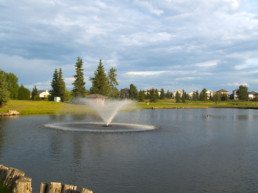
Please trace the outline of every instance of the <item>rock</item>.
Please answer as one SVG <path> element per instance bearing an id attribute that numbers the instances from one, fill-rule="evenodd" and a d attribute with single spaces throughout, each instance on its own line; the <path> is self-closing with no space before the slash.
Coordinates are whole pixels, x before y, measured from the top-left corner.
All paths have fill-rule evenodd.
<path id="1" fill-rule="evenodd" d="M 23 177 L 19 177 L 19 179 L 18 179 L 14 182 L 13 191 L 11 192 L 16 193 L 32 193 L 31 178 L 26 177 L 22 176 Z"/>
<path id="2" fill-rule="evenodd" d="M 7 174 L 9 168 L 2 165 L 0 165 L 0 182 L 4 181 L 7 175 Z"/>
<path id="3" fill-rule="evenodd" d="M 77 190 L 77 186 L 70 185 L 64 184 L 62 189 L 62 193 L 77 193 L 78 191 Z"/>
<path id="4" fill-rule="evenodd" d="M 26 176 L 24 175 L 26 174 L 22 171 L 14 168 L 9 168 L 7 172 L 6 178 L 5 179 L 3 183 L 3 185 L 7 187 L 8 188 L 12 188 L 16 180 L 20 177 Z"/>
<path id="5" fill-rule="evenodd" d="M 62 184 L 57 182 L 50 182 L 49 184 L 48 182 L 47 191 L 46 193 L 61 193 L 62 188 Z"/>
<path id="6" fill-rule="evenodd" d="M 80 193 L 92 193 L 94 192 L 90 190 L 85 188 L 81 188 L 81 189 Z"/>

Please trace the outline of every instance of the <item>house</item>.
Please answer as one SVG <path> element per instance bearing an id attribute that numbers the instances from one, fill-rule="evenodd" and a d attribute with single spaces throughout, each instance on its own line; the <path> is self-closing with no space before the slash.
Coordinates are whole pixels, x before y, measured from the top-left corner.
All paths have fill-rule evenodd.
<path id="1" fill-rule="evenodd" d="M 220 89 L 222 90 L 219 90 L 215 93 L 219 93 L 220 95 L 224 95 L 228 96 L 228 91 L 224 89 Z"/>
<path id="2" fill-rule="evenodd" d="M 173 97 L 175 98 L 176 97 L 176 93 L 178 92 L 180 97 L 182 97 L 183 93 L 181 90 L 177 90 L 174 92 L 173 93 Z"/>
<path id="3" fill-rule="evenodd" d="M 120 92 L 122 96 L 122 97 L 127 98 L 129 98 L 129 89 L 127 88 L 123 88 L 125 89 L 121 89 Z"/>
<path id="4" fill-rule="evenodd" d="M 213 99 L 214 93 L 214 92 L 209 90 L 206 91 L 207 97 L 207 98 L 209 101 L 212 97 Z"/>
<path id="5" fill-rule="evenodd" d="M 146 95 L 150 95 L 150 91 L 152 90 L 146 90 L 148 91 L 144 91 L 145 96 Z M 158 96 L 162 95 L 161 94 L 161 91 L 155 89 L 153 90 L 157 91 Z"/>
<path id="6" fill-rule="evenodd" d="M 105 102 L 105 99 L 108 97 L 98 94 L 89 94 L 91 95 L 87 95 L 86 97 L 89 102 L 94 102 L 94 103 L 99 105 L 104 106 Z"/>
<path id="7" fill-rule="evenodd" d="M 195 94 L 196 96 L 196 91 L 191 91 L 193 92 L 188 93 L 189 99 L 192 100 L 193 100 L 194 96 Z"/>
<path id="8" fill-rule="evenodd" d="M 48 90 L 38 90 L 38 94 L 41 99 L 43 100 L 49 97 L 50 93 L 49 94 Z"/>
<path id="9" fill-rule="evenodd" d="M 249 92 L 248 95 L 248 99 L 251 100 L 255 99 L 255 98 L 257 94 L 256 92 L 252 91 L 253 92 Z"/>
<path id="10" fill-rule="evenodd" d="M 230 99 L 236 100 L 240 99 L 238 97 L 237 91 L 238 93 L 238 89 L 236 89 L 232 91 L 232 97 L 231 95 L 232 98 Z"/>

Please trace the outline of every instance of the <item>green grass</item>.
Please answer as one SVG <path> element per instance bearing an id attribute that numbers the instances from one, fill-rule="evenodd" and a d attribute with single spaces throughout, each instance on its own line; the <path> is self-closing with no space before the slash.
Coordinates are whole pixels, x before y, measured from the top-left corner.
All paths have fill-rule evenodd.
<path id="1" fill-rule="evenodd" d="M 11 193 L 12 191 L 5 187 L 4 187 L 2 182 L 0 182 L 0 193 Z"/>
<path id="2" fill-rule="evenodd" d="M 10 100 L 6 105 L 0 108 L 0 112 L 7 112 L 10 110 L 14 110 L 18 111 L 22 115 L 46 114 L 81 114 L 92 113 L 93 111 L 91 108 L 85 105 L 80 105 L 65 103 L 61 103 L 46 101 L 30 101 Z M 174 99 L 167 99 L 163 100 L 159 100 L 155 103 L 150 103 L 146 100 L 145 102 L 136 102 L 132 105 L 122 110 L 129 111 L 139 109 L 146 109 L 165 108 L 163 109 L 170 108 L 249 108 L 258 109 L 258 102 L 246 101 L 243 102 L 239 101 L 232 101 L 220 102 L 216 103 L 211 101 L 188 101 L 185 103 L 176 103 Z"/>

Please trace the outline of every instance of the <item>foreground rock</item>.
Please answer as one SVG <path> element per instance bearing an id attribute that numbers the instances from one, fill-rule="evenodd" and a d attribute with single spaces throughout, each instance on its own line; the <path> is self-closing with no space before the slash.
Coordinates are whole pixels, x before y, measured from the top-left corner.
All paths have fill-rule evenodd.
<path id="1" fill-rule="evenodd" d="M 11 190 L 12 192 L 13 193 L 32 193 L 32 188 L 31 183 L 32 179 L 27 177 L 26 177 L 24 172 L 14 168 L 9 168 L 2 165 L 0 165 L 0 182 L 2 182 L 4 186 Z M 40 192 L 41 193 L 92 193 L 94 192 L 88 189 L 84 188 L 83 188 L 79 191 L 77 190 L 77 186 L 62 184 L 58 182 L 51 182 L 47 183 L 41 183 Z"/>
<path id="2" fill-rule="evenodd" d="M 0 116 L 17 116 L 21 114 L 17 111 L 15 110 L 9 110 L 8 112 L 4 113 L 0 113 Z"/>

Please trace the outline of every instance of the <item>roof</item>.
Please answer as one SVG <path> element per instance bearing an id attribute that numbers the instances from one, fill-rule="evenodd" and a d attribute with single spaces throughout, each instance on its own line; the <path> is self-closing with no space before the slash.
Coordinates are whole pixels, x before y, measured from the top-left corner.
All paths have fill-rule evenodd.
<path id="1" fill-rule="evenodd" d="M 103 99 L 108 98 L 106 96 L 98 94 L 89 94 L 91 95 L 87 95 L 86 98 L 94 99 L 98 98 Z"/>
<path id="2" fill-rule="evenodd" d="M 216 92 L 229 92 L 227 90 L 223 89 L 219 90 Z"/>

